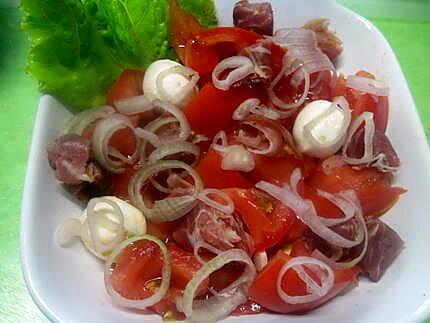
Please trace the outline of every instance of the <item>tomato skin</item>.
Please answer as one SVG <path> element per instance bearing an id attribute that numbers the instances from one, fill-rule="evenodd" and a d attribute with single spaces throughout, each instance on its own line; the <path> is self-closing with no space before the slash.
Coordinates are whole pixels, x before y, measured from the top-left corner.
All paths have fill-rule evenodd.
<path id="1" fill-rule="evenodd" d="M 147 240 L 139 240 L 132 246 L 125 248 L 117 258 L 115 267 L 110 278 L 113 288 L 123 296 L 129 299 L 143 299 L 151 296 L 153 292 L 148 282 L 160 277 L 163 264 L 161 252 L 158 246 L 154 243 Z M 171 263 L 172 267 L 170 288 L 168 294 L 159 302 L 150 308 L 156 312 L 163 315 L 170 311 L 177 314 L 176 307 L 176 297 L 181 296 L 185 287 L 202 265 L 192 254 L 181 249 L 172 243 L 168 243 L 166 246 L 171 259 Z M 198 288 L 197 294 L 202 295 L 206 292 L 209 280 L 207 278 Z"/>
<path id="2" fill-rule="evenodd" d="M 143 94 L 142 84 L 143 82 L 144 72 L 140 70 L 135 70 L 127 69 L 122 72 L 118 78 L 108 91 L 107 98 L 107 105 L 113 105 L 114 101 L 125 98 L 136 96 Z"/>
<path id="3" fill-rule="evenodd" d="M 183 111 L 189 122 L 191 127 L 196 132 L 211 137 L 215 135 L 218 131 L 223 130 L 227 132 L 233 129 L 234 123 L 232 116 L 235 109 L 244 101 L 256 95 L 255 91 L 245 87 L 232 88 L 226 91 L 217 89 L 212 83 L 206 83 L 203 87 L 183 110 Z"/>
<path id="4" fill-rule="evenodd" d="M 198 33 L 204 30 L 204 29 L 194 16 L 189 13 L 181 8 L 178 4 L 177 0 L 172 0 L 169 2 L 170 20 L 169 32 L 170 34 L 170 42 L 173 47 L 178 55 L 183 64 L 185 61 L 185 48 L 188 41 L 195 38 Z"/>
<path id="5" fill-rule="evenodd" d="M 331 92 L 332 98 L 339 96 L 344 96 L 347 100 L 352 110 L 352 118 L 353 120 L 366 111 L 371 112 L 374 114 L 375 129 L 385 132 L 388 124 L 389 104 L 387 97 L 373 97 L 372 95 L 349 88 L 346 85 L 347 81 L 345 76 L 341 75 L 337 78 L 336 83 Z M 359 71 L 355 74 L 358 76 L 374 79 L 376 78 L 370 73 L 363 71 Z"/>
<path id="6" fill-rule="evenodd" d="M 218 153 L 211 149 L 205 154 L 195 169 L 200 176 L 203 182 L 205 187 L 217 188 L 220 189 L 232 187 L 245 188 L 249 188 L 254 185 L 244 177 L 241 173 L 237 171 L 223 170 L 221 167 L 222 157 Z"/>
<path id="7" fill-rule="evenodd" d="M 137 170 L 134 166 L 128 166 L 130 167 L 125 167 L 125 171 L 122 173 L 116 174 L 112 174 L 111 178 L 112 186 L 112 191 L 113 195 L 118 197 L 126 201 L 130 201 L 130 199 L 128 191 L 128 186 L 131 179 L 131 178 Z"/>
<path id="8" fill-rule="evenodd" d="M 400 195 L 407 191 L 402 188 L 391 186 L 391 175 L 389 174 L 380 172 L 373 168 L 366 168 L 359 170 L 355 170 L 350 166 L 343 166 L 332 170 L 328 175 L 321 171 L 316 172 L 307 180 L 307 184 L 316 189 L 320 189 L 332 193 L 336 193 L 345 190 L 351 189 L 355 191 L 361 203 L 364 215 L 367 216 L 378 216 L 384 213 L 394 205 L 398 199 Z"/>
<path id="9" fill-rule="evenodd" d="M 316 164 L 313 159 L 305 156 L 301 160 L 292 155 L 288 155 L 283 157 L 279 157 L 275 158 L 262 155 L 254 155 L 255 167 L 252 171 L 247 174 L 255 183 L 262 180 L 278 184 L 282 184 L 288 182 L 294 169 L 299 168 L 302 170 L 302 174 L 306 177 L 316 168 Z"/>
<path id="10" fill-rule="evenodd" d="M 356 283 L 357 274 L 361 271 L 357 268 L 344 270 L 339 270 L 335 271 L 335 283 L 332 289 L 322 298 L 313 302 L 302 304 L 286 304 L 279 296 L 276 287 L 276 283 L 278 275 L 283 265 L 292 258 L 282 251 L 278 251 L 278 253 L 272 258 L 267 266 L 258 275 L 249 289 L 249 297 L 256 302 L 269 310 L 279 313 L 302 313 L 313 309 L 327 302 L 341 292 L 352 283 Z M 306 295 L 306 286 L 294 271 L 290 270 L 284 276 L 282 283 L 283 289 L 290 295 Z"/>
<path id="11" fill-rule="evenodd" d="M 227 56 L 233 56 L 238 54 L 242 49 L 255 43 L 257 40 L 262 38 L 262 36 L 256 33 L 235 27 L 219 27 L 215 28 L 204 30 L 196 35 L 194 39 L 188 41 L 185 52 L 185 64 L 202 74 L 211 72 L 223 55 L 223 53 L 229 52 Z"/>
<path id="12" fill-rule="evenodd" d="M 224 191 L 232 198 L 235 205 L 235 209 L 241 216 L 253 239 L 256 251 L 263 251 L 274 246 L 281 241 L 290 241 L 303 235 L 305 228 L 304 224 L 296 218 L 295 214 L 288 208 L 284 206 L 279 202 L 269 197 L 254 189 L 249 190 L 239 189 L 228 189 Z"/>

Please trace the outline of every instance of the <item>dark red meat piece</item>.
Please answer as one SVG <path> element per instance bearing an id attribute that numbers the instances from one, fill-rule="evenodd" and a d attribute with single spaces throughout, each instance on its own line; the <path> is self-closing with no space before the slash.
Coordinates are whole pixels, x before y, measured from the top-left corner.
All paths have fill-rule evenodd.
<path id="1" fill-rule="evenodd" d="M 268 35 L 273 35 L 273 13 L 271 4 L 266 2 L 262 3 L 250 3 L 246 0 L 241 1 L 237 2 L 234 8 L 233 15 L 234 26 L 253 31 L 261 34 Z"/>
<path id="2" fill-rule="evenodd" d="M 343 51 L 342 41 L 336 36 L 334 32 L 333 32 L 328 29 L 329 23 L 329 19 L 315 19 L 308 22 L 304 25 L 304 28 L 309 29 L 314 31 L 316 35 L 318 46 L 333 62 Z"/>

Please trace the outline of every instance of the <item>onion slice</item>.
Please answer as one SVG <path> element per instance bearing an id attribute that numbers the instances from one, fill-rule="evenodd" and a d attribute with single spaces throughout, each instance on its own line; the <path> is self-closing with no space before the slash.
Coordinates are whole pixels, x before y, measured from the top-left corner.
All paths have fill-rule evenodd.
<path id="1" fill-rule="evenodd" d="M 355 75 L 349 75 L 347 78 L 346 86 L 353 89 L 373 95 L 380 96 L 388 96 L 389 88 L 381 81 Z"/>
<path id="2" fill-rule="evenodd" d="M 120 243 L 112 252 L 105 263 L 104 276 L 105 287 L 108 293 L 112 298 L 116 304 L 123 307 L 143 310 L 159 302 L 167 293 L 170 285 L 171 269 L 171 259 L 166 246 L 161 240 L 153 236 L 145 234 L 145 235 L 133 237 Z M 110 281 L 110 277 L 113 270 L 116 258 L 129 245 L 141 240 L 147 240 L 156 243 L 159 247 L 163 256 L 163 264 L 161 276 L 162 280 L 160 286 L 154 294 L 147 298 L 142 300 L 134 300 L 125 298 L 116 291 L 114 289 Z"/>
<path id="3" fill-rule="evenodd" d="M 115 109 L 110 106 L 100 106 L 102 107 L 93 108 L 79 113 L 73 116 L 66 124 L 63 131 L 63 134 L 75 134 L 82 135 L 83 131 L 91 124 L 96 121 L 107 117 L 115 113 Z"/>
<path id="4" fill-rule="evenodd" d="M 198 146 L 188 142 L 184 141 L 180 141 L 176 142 L 172 142 L 164 144 L 153 151 L 148 157 L 148 161 L 152 163 L 170 156 L 173 157 L 173 155 L 181 153 L 193 155 L 195 157 L 193 163 L 190 165 L 194 165 L 197 163 L 200 156 L 200 150 Z"/>
<path id="5" fill-rule="evenodd" d="M 148 219 L 154 222 L 164 222 L 176 220 L 186 214 L 196 205 L 199 192 L 201 192 L 203 188 L 203 184 L 201 179 L 197 172 L 190 166 L 181 161 L 171 160 L 162 160 L 152 164 L 151 164 L 141 169 L 135 173 L 130 181 L 128 188 L 129 195 L 132 203 L 141 210 Z M 193 194 L 189 195 L 170 197 L 155 201 L 151 209 L 147 207 L 142 196 L 141 191 L 145 184 L 155 175 L 162 171 L 171 170 L 174 169 L 183 169 L 194 179 L 194 185 Z"/>
<path id="6" fill-rule="evenodd" d="M 278 275 L 276 285 L 279 297 L 287 304 L 303 304 L 313 302 L 327 295 L 334 285 L 335 277 L 333 270 L 325 263 L 317 259 L 310 257 L 300 256 L 302 257 L 294 257 L 283 265 Z M 306 283 L 307 295 L 291 296 L 284 291 L 282 287 L 282 281 L 285 274 L 290 269 L 295 271 L 302 281 Z M 305 269 L 305 267 L 320 279 L 319 283 L 312 278 Z"/>
<path id="7" fill-rule="evenodd" d="M 92 148 L 93 148 L 96 160 L 106 169 L 113 173 L 121 173 L 125 170 L 122 166 L 124 165 L 124 159 L 128 159 L 130 164 L 136 161 L 138 157 L 138 149 L 136 149 L 132 156 L 122 158 L 119 160 L 113 160 L 109 157 L 111 150 L 109 148 L 109 140 L 116 131 L 128 128 L 134 132 L 134 127 L 128 118 L 120 114 L 112 114 L 99 122 L 95 128 L 92 139 Z"/>
<path id="8" fill-rule="evenodd" d="M 115 106 L 120 113 L 126 115 L 132 115 L 141 113 L 149 111 L 153 109 L 154 107 L 151 100 L 145 95 L 140 95 L 132 97 L 121 99 L 114 102 Z"/>
<path id="9" fill-rule="evenodd" d="M 183 311 L 187 318 L 192 322 L 206 323 L 213 322 L 226 318 L 237 306 L 243 303 L 247 300 L 247 291 L 256 276 L 256 270 L 254 265 L 246 252 L 240 249 L 233 249 L 223 252 L 203 265 L 203 267 L 195 274 L 193 278 L 186 286 L 182 299 L 178 300 L 177 306 Z M 243 274 L 227 288 L 206 300 L 193 300 L 200 284 L 214 272 L 231 262 L 240 262 L 246 265 Z"/>
<path id="10" fill-rule="evenodd" d="M 252 114 L 259 115 L 268 119 L 277 120 L 281 118 L 281 116 L 279 112 L 273 109 L 267 108 L 266 106 L 262 105 L 260 100 L 256 98 L 250 98 L 241 103 L 236 109 L 233 114 L 232 119 L 239 121 L 243 120 Z"/>
<path id="11" fill-rule="evenodd" d="M 230 214 L 234 212 L 234 204 L 232 200 L 229 195 L 218 189 L 208 188 L 201 191 L 198 196 L 198 199 L 209 206 L 219 210 L 220 211 L 227 214 Z M 218 198 L 216 199 L 211 198 L 211 195 L 214 195 Z M 223 200 L 225 203 L 218 202 L 219 199 Z"/>
<path id="12" fill-rule="evenodd" d="M 299 69 L 300 65 L 295 62 L 291 62 L 287 53 L 283 58 L 283 66 L 281 70 L 271 83 L 268 88 L 268 94 L 270 99 L 274 105 L 280 108 L 286 110 L 290 110 L 285 114 L 281 116 L 284 117 L 289 117 L 293 113 L 293 109 L 297 108 L 302 105 L 305 101 L 308 95 L 310 87 L 310 77 L 308 72 L 303 69 Z M 302 94 L 299 99 L 292 103 L 287 103 L 283 101 L 277 96 L 275 92 L 275 88 L 282 78 L 289 75 L 296 71 L 297 71 L 303 75 L 304 83 L 304 89 Z"/>
<path id="13" fill-rule="evenodd" d="M 217 64 L 212 73 L 212 81 L 215 87 L 221 90 L 227 91 L 233 84 L 245 78 L 249 75 L 253 73 L 255 69 L 253 64 L 251 60 L 247 57 L 243 56 L 234 56 L 230 57 L 227 57 Z M 221 80 L 220 77 L 223 73 L 232 69 L 234 70 L 228 72 L 226 78 Z"/>
<path id="14" fill-rule="evenodd" d="M 290 181 L 291 181 L 290 185 L 286 184 L 282 187 L 277 186 L 269 182 L 261 181 L 256 184 L 256 187 L 262 190 L 281 201 L 285 205 L 293 210 L 298 218 L 304 223 L 316 234 L 331 244 L 337 247 L 351 248 L 361 243 L 364 238 L 364 232 L 360 230 L 354 240 L 347 239 L 330 229 L 321 219 L 317 214 L 313 203 L 309 200 L 304 200 L 297 192 L 297 186 L 298 182 L 301 178 L 301 172 L 298 168 L 293 171 Z"/>

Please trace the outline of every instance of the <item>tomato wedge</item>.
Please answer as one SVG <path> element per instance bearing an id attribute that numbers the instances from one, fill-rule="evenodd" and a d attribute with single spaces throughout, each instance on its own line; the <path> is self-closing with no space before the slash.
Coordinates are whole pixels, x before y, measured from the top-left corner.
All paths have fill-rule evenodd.
<path id="1" fill-rule="evenodd" d="M 269 263 L 257 277 L 254 281 L 249 290 L 249 297 L 256 302 L 266 308 L 275 312 L 282 313 L 300 313 L 308 311 L 317 307 L 327 302 L 341 292 L 350 285 L 357 282 L 357 276 L 360 271 L 358 268 L 354 268 L 345 270 L 339 270 L 335 271 L 335 283 L 332 289 L 323 297 L 316 301 L 303 304 L 290 304 L 286 303 L 279 297 L 276 286 L 277 279 L 280 271 L 283 265 L 292 258 L 282 251 L 278 251 L 278 253 L 271 259 Z M 284 276 L 282 282 L 282 288 L 290 295 L 306 295 L 307 293 L 305 284 L 298 276 L 296 272 L 289 270 Z"/>
<path id="2" fill-rule="evenodd" d="M 205 30 L 197 34 L 194 39 L 188 41 L 185 53 L 185 64 L 202 74 L 211 72 L 218 62 L 223 56 L 230 56 L 237 55 L 242 49 L 255 43 L 257 40 L 262 38 L 262 36 L 254 32 L 235 27 L 219 27 Z"/>
<path id="3" fill-rule="evenodd" d="M 342 75 L 338 77 L 338 78 L 332 92 L 332 97 L 340 96 L 344 96 L 347 100 L 352 110 L 352 118 L 354 119 L 366 111 L 374 113 L 375 128 L 385 133 L 388 123 L 389 103 L 387 97 L 375 96 L 346 87 L 346 78 Z M 360 71 L 355 74 L 358 76 L 375 79 L 373 75 L 364 71 Z"/>
<path id="4" fill-rule="evenodd" d="M 236 171 L 224 170 L 221 168 L 222 158 L 218 153 L 211 149 L 205 154 L 195 169 L 200 176 L 203 182 L 205 187 L 216 188 L 220 189 L 233 187 L 242 188 L 249 188 L 253 186 L 253 183 L 247 180 L 240 172 Z"/>
<path id="5" fill-rule="evenodd" d="M 111 274 L 111 283 L 113 288 L 124 297 L 131 299 L 143 299 L 152 295 L 157 286 L 163 264 L 162 256 L 159 248 L 155 243 L 145 240 L 141 240 L 130 246 L 124 249 L 117 259 L 116 265 Z M 153 310 L 163 315 L 170 311 L 175 311 L 175 295 L 179 296 L 186 285 L 193 277 L 202 265 L 192 254 L 181 249 L 172 243 L 167 243 L 167 247 L 171 260 L 172 269 L 171 276 L 171 285 L 168 295 L 163 300 L 152 307 Z M 209 280 L 205 280 L 198 289 L 198 294 L 200 295 L 206 292 Z"/>
<path id="6" fill-rule="evenodd" d="M 320 189 L 332 193 L 338 192 L 351 189 L 355 191 L 361 203 L 363 210 L 364 216 L 377 216 L 381 215 L 391 208 L 397 201 L 400 195 L 406 192 L 403 188 L 390 186 L 391 179 L 391 175 L 380 172 L 373 168 L 366 168 L 359 170 L 355 170 L 350 166 L 343 166 L 332 170 L 330 174 L 326 174 L 321 171 L 315 172 L 306 182 L 315 189 Z"/>
<path id="7" fill-rule="evenodd" d="M 316 164 L 312 158 L 307 157 L 303 157 L 303 159 L 298 159 L 292 155 L 288 155 L 283 157 L 270 157 L 262 155 L 254 155 L 255 163 L 255 167 L 247 176 L 251 178 L 255 182 L 262 180 L 279 184 L 282 184 L 288 182 L 294 169 L 299 168 L 302 170 L 302 174 L 306 177 L 316 168 Z"/>
<path id="8" fill-rule="evenodd" d="M 183 110 L 183 111 L 189 122 L 191 127 L 196 132 L 211 137 L 215 135 L 218 131 L 223 130 L 227 132 L 233 128 L 234 122 L 232 115 L 236 108 L 245 100 L 256 96 L 256 92 L 246 87 L 231 88 L 227 91 L 219 90 L 211 83 L 207 83 L 203 87 L 191 101 Z"/>
<path id="9" fill-rule="evenodd" d="M 306 227 L 295 215 L 290 209 L 282 205 L 279 201 L 275 200 L 259 191 L 255 189 L 246 190 L 242 189 L 228 189 L 224 191 L 232 198 L 235 205 L 235 209 L 239 213 L 246 225 L 254 241 L 256 251 L 263 251 L 274 246 L 281 241 L 287 242 L 302 236 Z"/>
<path id="10" fill-rule="evenodd" d="M 189 39 L 194 39 L 196 35 L 204 29 L 194 16 L 188 12 L 182 9 L 178 4 L 177 0 L 170 0 L 170 25 L 169 29 L 170 37 L 170 42 L 173 47 L 178 55 L 182 62 L 185 63 L 185 48 L 187 43 Z"/>
<path id="11" fill-rule="evenodd" d="M 135 70 L 127 69 L 122 72 L 118 78 L 108 91 L 107 98 L 107 104 L 112 105 L 114 101 L 121 99 L 126 98 L 137 96 L 143 94 L 142 84 L 143 82 L 144 72 L 140 70 Z"/>

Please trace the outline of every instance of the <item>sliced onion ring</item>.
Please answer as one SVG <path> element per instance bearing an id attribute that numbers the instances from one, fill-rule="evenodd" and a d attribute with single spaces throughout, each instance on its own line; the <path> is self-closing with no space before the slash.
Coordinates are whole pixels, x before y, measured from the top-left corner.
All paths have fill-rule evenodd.
<path id="1" fill-rule="evenodd" d="M 332 230 L 321 221 L 321 219 L 317 214 L 313 203 L 309 200 L 304 200 L 297 192 L 297 185 L 298 181 L 297 178 L 301 178 L 301 174 L 300 169 L 296 168 L 293 172 L 290 185 L 286 184 L 282 187 L 277 186 L 271 183 L 261 181 L 256 184 L 256 187 L 266 192 L 270 195 L 279 200 L 285 205 L 293 210 L 298 218 L 304 223 L 316 234 L 331 244 L 337 247 L 351 248 L 359 244 L 363 241 L 365 233 L 361 230 L 360 230 L 354 240 L 350 240 L 345 238 Z"/>
<path id="2" fill-rule="evenodd" d="M 342 150 L 342 154 L 344 158 L 345 162 L 351 165 L 370 164 L 375 160 L 373 152 L 373 143 L 375 131 L 375 126 L 373 117 L 373 113 L 367 111 L 363 113 L 353 121 L 350 127 L 348 135 Z M 350 143 L 354 135 L 359 128 L 364 121 L 364 155 L 360 158 L 353 158 L 348 156 L 347 151 Z"/>
<path id="3" fill-rule="evenodd" d="M 163 242 L 157 238 L 153 236 L 145 234 L 145 235 L 133 237 L 120 243 L 112 252 L 105 263 L 104 276 L 105 287 L 108 293 L 112 298 L 116 304 L 123 307 L 143 310 L 159 302 L 167 293 L 170 285 L 171 269 L 171 260 L 167 248 Z M 113 268 L 112 268 L 118 255 L 131 244 L 141 240 L 147 240 L 156 243 L 159 247 L 163 256 L 162 278 L 160 286 L 156 292 L 148 298 L 141 300 L 134 300 L 125 298 L 116 291 L 114 289 L 110 282 L 110 278 Z"/>
<path id="4" fill-rule="evenodd" d="M 63 134 L 69 134 L 73 133 L 75 134 L 82 135 L 83 131 L 92 123 L 98 120 L 109 116 L 110 115 L 115 113 L 115 109 L 110 106 L 100 106 L 102 107 L 93 108 L 79 113 L 73 116 L 66 124 L 63 131 Z"/>
<path id="5" fill-rule="evenodd" d="M 355 90 L 368 93 L 372 95 L 381 96 L 388 96 L 389 88 L 381 81 L 355 75 L 349 75 L 347 78 L 346 86 Z"/>
<path id="6" fill-rule="evenodd" d="M 154 107 L 151 100 L 145 95 L 141 95 L 132 97 L 121 99 L 114 102 L 114 104 L 117 109 L 121 114 L 128 115 L 138 114 L 152 110 Z"/>
<path id="7" fill-rule="evenodd" d="M 194 161 L 191 165 L 197 164 L 200 154 L 200 150 L 198 146 L 188 142 L 184 141 L 178 141 L 176 142 L 171 142 L 164 144 L 156 149 L 149 155 L 148 160 L 150 162 L 154 162 L 165 159 L 166 157 L 174 155 L 180 153 L 190 154 L 195 157 Z"/>
<path id="8" fill-rule="evenodd" d="M 123 164 L 125 163 L 121 160 L 112 160 L 109 156 L 110 149 L 109 148 L 109 140 L 115 132 L 121 129 L 130 128 L 134 133 L 134 128 L 129 119 L 121 114 L 113 114 L 99 122 L 95 128 L 92 140 L 92 148 L 93 148 L 96 160 L 106 169 L 113 173 L 120 173 L 124 171 Z M 136 149 L 132 156 L 123 158 L 129 159 L 131 164 L 138 158 L 138 149 Z"/>
<path id="9" fill-rule="evenodd" d="M 303 69 L 297 70 L 303 75 L 304 83 L 304 89 L 302 94 L 299 99 L 295 102 L 291 103 L 287 103 L 283 101 L 277 96 L 275 92 L 275 88 L 279 82 L 284 76 L 288 76 L 299 68 L 299 66 L 293 67 L 292 66 L 294 63 L 291 63 L 286 53 L 283 59 L 283 66 L 280 72 L 271 83 L 268 88 L 268 94 L 270 99 L 274 105 L 282 109 L 286 110 L 290 110 L 287 115 L 282 116 L 287 117 L 293 113 L 294 109 L 302 105 L 305 101 L 309 92 L 310 86 L 310 77 L 308 73 Z"/>
<path id="10" fill-rule="evenodd" d="M 215 87 L 221 90 L 227 91 L 233 84 L 245 78 L 254 72 L 254 66 L 252 62 L 248 57 L 242 56 L 234 56 L 230 57 L 227 57 L 217 64 L 212 73 L 212 81 Z M 230 69 L 234 70 L 230 71 L 225 79 L 221 80 L 220 77 L 222 73 Z"/>
<path id="11" fill-rule="evenodd" d="M 178 121 L 180 125 L 181 130 L 178 136 L 178 140 L 186 140 L 189 136 L 191 132 L 190 126 L 187 119 L 184 114 L 180 109 L 173 105 L 167 102 L 165 102 L 158 100 L 154 100 L 153 102 L 154 106 L 162 108 L 165 111 L 173 115 Z"/>
<path id="12" fill-rule="evenodd" d="M 231 249 L 221 253 L 210 261 L 204 264 L 202 268 L 196 273 L 191 281 L 187 285 L 184 291 L 183 298 L 179 300 L 177 305 L 184 313 L 189 320 L 193 322 L 205 323 L 214 322 L 225 318 L 239 305 L 245 302 L 247 298 L 247 291 L 256 276 L 256 270 L 254 265 L 246 252 L 240 249 Z M 243 273 L 238 279 L 225 289 L 216 295 L 206 300 L 193 300 L 200 284 L 214 272 L 231 262 L 240 262 L 246 265 Z"/>
<path id="13" fill-rule="evenodd" d="M 218 189 L 208 188 L 201 191 L 198 196 L 198 199 L 208 205 L 224 213 L 229 214 L 233 213 L 234 211 L 234 204 L 232 200 L 229 195 Z M 215 195 L 219 198 L 225 202 L 226 203 L 221 203 L 217 201 L 210 197 L 210 195 Z"/>
<path id="14" fill-rule="evenodd" d="M 355 207 L 355 215 L 364 233 L 364 237 L 360 254 L 356 257 L 350 260 L 344 261 L 336 261 L 340 259 L 336 254 L 331 259 L 318 250 L 317 249 L 313 251 L 312 256 L 325 262 L 334 269 L 346 269 L 351 268 L 359 263 L 363 258 L 367 252 L 369 236 L 366 224 L 363 216 L 361 207 L 358 199 L 354 191 L 350 190 L 338 193 L 339 197 L 343 199 L 348 202 Z M 341 205 L 335 204 L 339 207 Z"/>
<path id="15" fill-rule="evenodd" d="M 270 109 L 262 105 L 260 100 L 256 98 L 251 98 L 246 100 L 239 105 L 234 112 L 232 116 L 233 120 L 239 120 L 237 121 L 243 120 L 251 114 L 254 114 L 262 116 L 268 119 L 274 120 L 278 120 L 281 116 L 279 112 L 273 109 Z"/>
<path id="16" fill-rule="evenodd" d="M 148 219 L 154 222 L 164 222 L 176 220 L 186 214 L 196 205 L 199 192 L 201 192 L 203 188 L 203 184 L 201 179 L 197 172 L 190 166 L 181 161 L 171 160 L 162 160 L 144 167 L 135 173 L 129 183 L 128 190 L 131 201 L 137 208 L 139 208 Z M 188 195 L 173 197 L 169 197 L 155 201 L 152 208 L 148 208 L 145 203 L 141 194 L 142 187 L 151 179 L 151 177 L 162 171 L 170 170 L 173 169 L 182 169 L 188 172 L 194 181 L 194 189 L 192 195 Z"/>
<path id="17" fill-rule="evenodd" d="M 333 270 L 325 263 L 317 259 L 310 257 L 300 256 L 302 257 L 294 257 L 283 265 L 278 275 L 276 285 L 279 297 L 287 304 L 303 304 L 313 302 L 325 296 L 331 290 L 334 285 L 335 276 Z M 306 283 L 308 295 L 290 296 L 282 289 L 282 281 L 285 274 L 289 269 L 296 271 L 300 278 Z M 314 281 L 304 269 L 305 266 L 320 278 L 321 285 Z"/>

